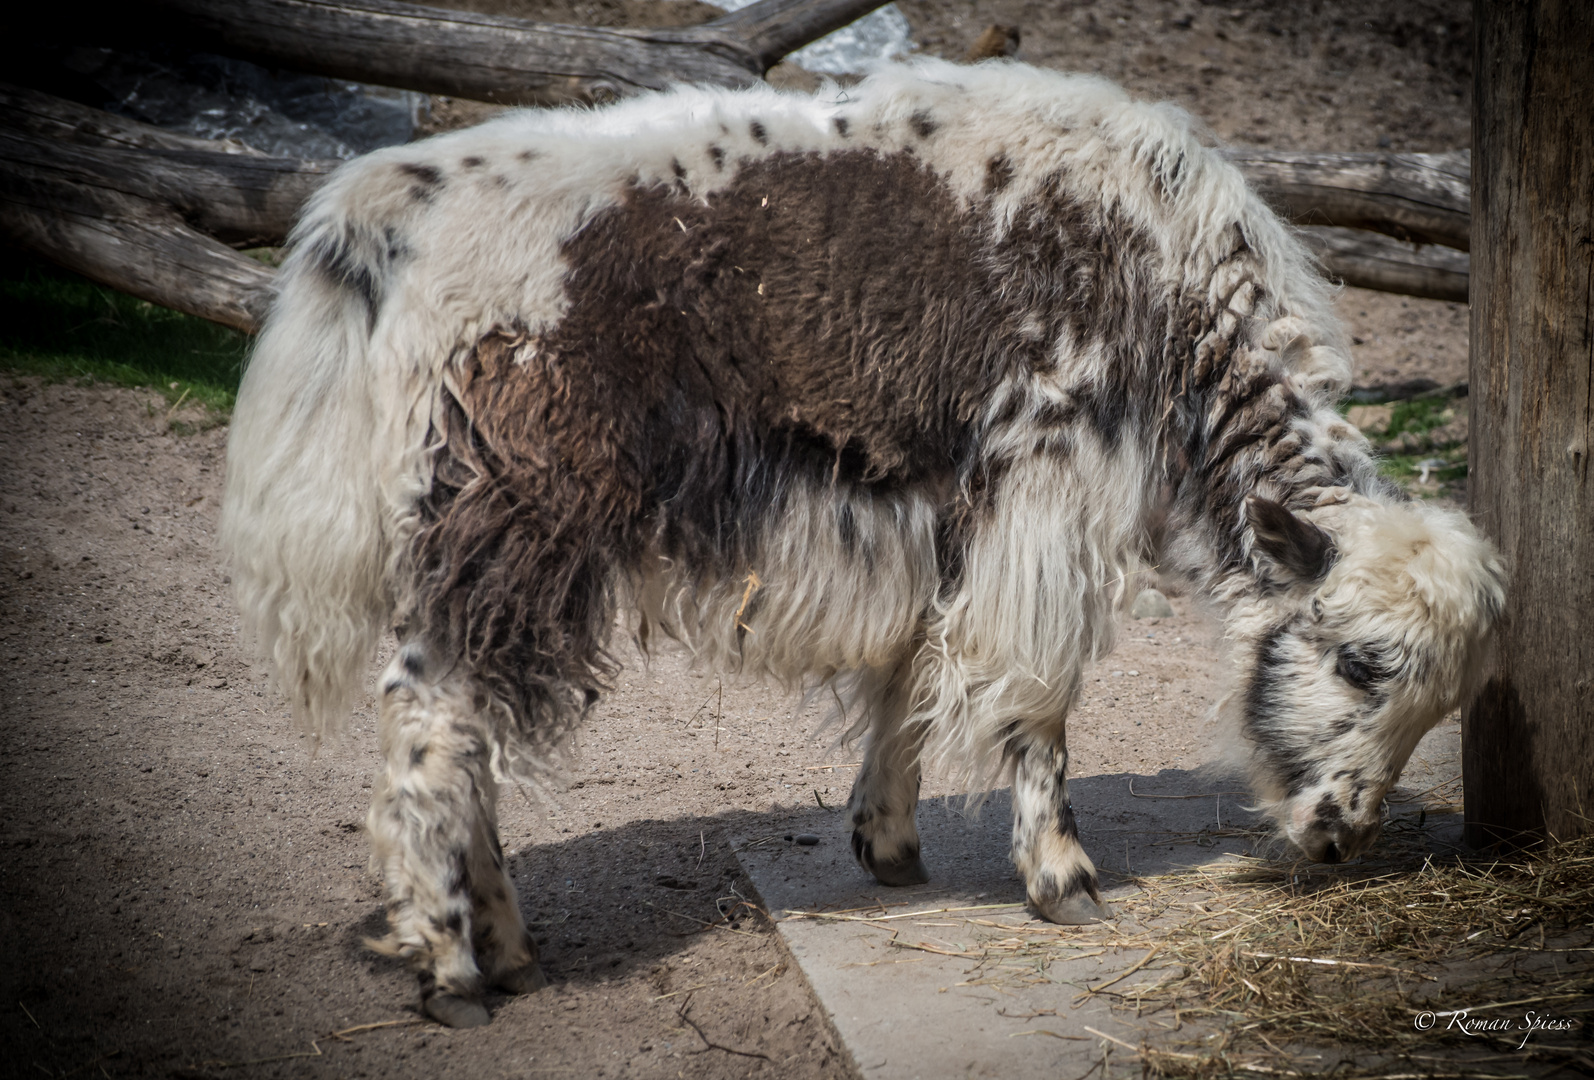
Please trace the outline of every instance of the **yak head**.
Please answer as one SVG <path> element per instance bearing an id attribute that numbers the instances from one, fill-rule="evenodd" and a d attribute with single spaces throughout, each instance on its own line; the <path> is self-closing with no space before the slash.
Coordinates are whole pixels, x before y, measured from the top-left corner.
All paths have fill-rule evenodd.
<path id="1" fill-rule="evenodd" d="M 1227 704 L 1239 723 L 1254 792 L 1289 840 L 1314 861 L 1333 863 L 1356 857 L 1372 844 L 1380 831 L 1383 801 L 1422 736 L 1473 692 L 1484 675 L 1492 633 L 1506 599 L 1504 573 L 1491 546 L 1462 514 L 1418 503 L 1387 502 L 1347 492 L 1301 514 L 1254 495 L 1245 504 L 1245 530 L 1258 586 L 1229 620 L 1241 677 Z"/>

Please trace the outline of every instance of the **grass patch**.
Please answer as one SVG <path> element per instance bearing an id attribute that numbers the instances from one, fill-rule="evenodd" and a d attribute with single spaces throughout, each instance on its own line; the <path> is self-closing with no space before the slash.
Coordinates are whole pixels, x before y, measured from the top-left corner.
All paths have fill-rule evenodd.
<path id="1" fill-rule="evenodd" d="M 1421 434 L 1442 426 L 1454 418 L 1453 402 L 1442 398 L 1417 398 L 1392 403 L 1390 424 L 1382 437 L 1393 438 L 1407 432 Z"/>
<path id="2" fill-rule="evenodd" d="M 250 339 L 241 333 L 128 296 L 24 254 L 0 250 L 0 368 L 63 382 L 97 382 L 120 386 L 156 389 L 173 405 L 180 400 L 199 402 L 220 421 L 231 412 Z"/>

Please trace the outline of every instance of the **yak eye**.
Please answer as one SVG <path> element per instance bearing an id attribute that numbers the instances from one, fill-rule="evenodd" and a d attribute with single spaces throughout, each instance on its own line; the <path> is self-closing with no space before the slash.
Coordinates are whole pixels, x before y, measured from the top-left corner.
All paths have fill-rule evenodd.
<path id="1" fill-rule="evenodd" d="M 1384 674 L 1374 662 L 1353 652 L 1347 647 L 1342 647 L 1339 652 L 1336 668 L 1336 674 L 1350 684 L 1364 690 L 1383 678 Z"/>

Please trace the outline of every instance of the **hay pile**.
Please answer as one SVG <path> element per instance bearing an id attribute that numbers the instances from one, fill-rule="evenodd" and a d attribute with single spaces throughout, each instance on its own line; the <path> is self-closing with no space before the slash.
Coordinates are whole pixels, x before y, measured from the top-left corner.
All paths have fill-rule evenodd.
<path id="1" fill-rule="evenodd" d="M 1337 1073 L 1383 1075 L 1393 1059 L 1410 1075 L 1455 1075 L 1463 1059 L 1470 1075 L 1522 1075 L 1513 1069 L 1539 1060 L 1593 1072 L 1594 1000 L 1594 836 L 1508 859 L 1420 856 L 1397 835 L 1379 863 L 1343 868 L 1244 859 L 1237 867 L 1210 867 L 1140 881 L 1143 900 L 1183 918 L 1149 934 L 1162 938 L 1158 980 L 1117 991 L 1124 1008 L 1207 1022 L 1215 1030 L 1181 1053 L 1144 1053 L 1153 1071 L 1166 1076 L 1215 1076 L 1270 1064 L 1273 1071 L 1300 1071 L 1288 1046 L 1360 1050 L 1360 1067 Z M 1510 1027 L 1461 1031 L 1460 1012 Z M 1572 1027 L 1561 1031 L 1524 1029 L 1530 1015 Z M 1491 1054 L 1504 1071 L 1480 1068 Z M 1272 1062 L 1247 1059 L 1259 1047 Z M 1464 1051 L 1465 1057 L 1444 1057 L 1444 1049 Z"/>

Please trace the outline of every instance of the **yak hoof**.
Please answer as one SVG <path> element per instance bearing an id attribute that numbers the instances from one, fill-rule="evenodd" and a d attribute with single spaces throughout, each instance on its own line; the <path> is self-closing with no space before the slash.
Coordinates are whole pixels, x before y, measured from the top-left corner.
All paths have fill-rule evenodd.
<path id="1" fill-rule="evenodd" d="M 451 993 L 439 992 L 426 999 L 423 1005 L 424 1012 L 435 1021 L 452 1028 L 469 1028 L 487 1025 L 491 1020 L 487 1010 L 481 1003 Z"/>
<path id="2" fill-rule="evenodd" d="M 533 960 L 520 967 L 509 970 L 496 976 L 493 983 L 495 988 L 506 993 L 519 995 L 533 993 L 547 986 L 548 981 L 537 961 Z"/>
<path id="3" fill-rule="evenodd" d="M 894 862 L 874 862 L 869 869 L 879 883 L 891 887 L 903 887 L 924 884 L 930 880 L 930 875 L 921 857 L 916 852 L 912 857 Z"/>
<path id="4" fill-rule="evenodd" d="M 1100 921 L 1109 921 L 1113 916 L 1111 908 L 1106 904 L 1095 899 L 1082 890 L 1067 896 L 1045 900 L 1029 897 L 1029 905 L 1042 918 L 1053 923 L 1065 925 L 1082 925 Z"/>

